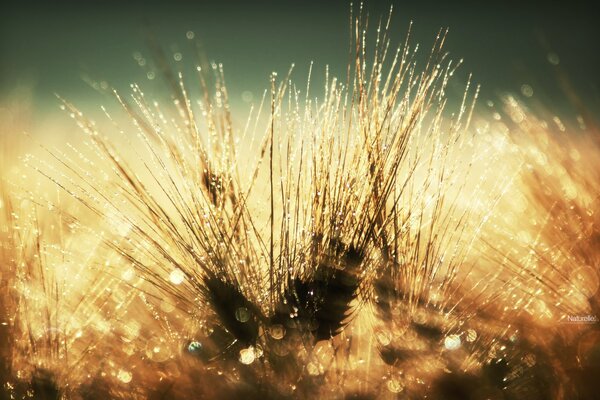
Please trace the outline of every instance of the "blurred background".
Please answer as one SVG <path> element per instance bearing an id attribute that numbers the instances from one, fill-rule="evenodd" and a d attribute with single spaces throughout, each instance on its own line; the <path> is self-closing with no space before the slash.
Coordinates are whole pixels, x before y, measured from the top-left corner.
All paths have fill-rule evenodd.
<path id="1" fill-rule="evenodd" d="M 122 1 L 22 1 L 3 6 L 0 16 L 0 113 L 4 134 L 9 126 L 37 133 L 42 132 L 54 118 L 61 118 L 55 93 L 84 108 L 99 106 L 99 92 L 111 86 L 125 91 L 132 82 L 159 87 L 160 81 L 148 44 L 148 37 L 154 36 L 176 69 L 194 68 L 197 44 L 207 58 L 223 64 L 234 111 L 260 100 L 263 90 L 269 87 L 269 75 L 273 70 L 283 74 L 295 63 L 294 80 L 303 88 L 310 62 L 314 60 L 312 95 L 319 96 L 327 64 L 332 74 L 345 78 L 349 46 L 349 1 L 134 1 Z M 419 43 L 422 56 L 427 55 L 439 28 L 449 27 L 446 49 L 454 60 L 465 59 L 455 82 L 456 93 L 462 92 L 469 72 L 482 87 L 481 102 L 496 101 L 498 94 L 510 92 L 539 101 L 559 115 L 576 116 L 585 108 L 590 115 L 596 116 L 600 107 L 600 24 L 591 4 L 573 2 L 495 2 L 403 1 L 371 1 L 364 4 L 372 26 L 394 6 L 391 29 L 393 46 L 403 44 L 411 19 L 413 23 L 412 44 Z"/>

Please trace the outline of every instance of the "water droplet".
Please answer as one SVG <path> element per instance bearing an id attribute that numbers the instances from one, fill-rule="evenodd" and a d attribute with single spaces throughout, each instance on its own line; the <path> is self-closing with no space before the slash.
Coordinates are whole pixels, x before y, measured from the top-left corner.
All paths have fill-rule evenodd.
<path id="1" fill-rule="evenodd" d="M 186 38 L 190 40 L 194 39 L 195 35 L 196 34 L 192 31 L 190 30 L 186 32 Z"/>
<path id="2" fill-rule="evenodd" d="M 549 63 L 553 65 L 557 65 L 560 63 L 560 59 L 558 55 L 556 54 L 557 53 L 551 52 L 547 54 L 547 59 Z"/>
<path id="3" fill-rule="evenodd" d="M 203 347 L 201 343 L 197 341 L 193 341 L 189 343 L 187 347 L 188 352 L 193 354 L 201 351 Z"/>
<path id="4" fill-rule="evenodd" d="M 170 282 L 176 285 L 180 284 L 184 281 L 185 277 L 183 271 L 178 268 L 176 268 L 169 274 L 169 278 Z"/>
<path id="5" fill-rule="evenodd" d="M 576 186 L 572 183 L 568 181 L 567 181 L 563 183 L 563 192 L 566 198 L 570 200 L 575 200 L 578 196 L 578 192 Z"/>
<path id="6" fill-rule="evenodd" d="M 153 338 L 146 343 L 146 347 L 145 352 L 147 357 L 156 362 L 162 362 L 167 360 L 170 356 L 168 347 L 166 343 L 162 340 L 158 338 Z"/>
<path id="7" fill-rule="evenodd" d="M 400 381 L 396 379 L 389 379 L 386 385 L 388 390 L 393 393 L 399 393 L 403 391 L 404 387 Z"/>
<path id="8" fill-rule="evenodd" d="M 182 54 L 178 52 L 175 52 L 173 56 L 174 60 L 178 62 L 182 60 Z"/>
<path id="9" fill-rule="evenodd" d="M 392 339 L 392 335 L 391 334 L 388 330 L 384 329 L 380 329 L 375 332 L 376 340 L 383 346 L 388 346 L 390 343 Z"/>
<path id="10" fill-rule="evenodd" d="M 239 322 L 243 323 L 247 322 L 250 318 L 250 314 L 249 310 L 245 307 L 239 307 L 235 312 L 235 317 Z"/>
<path id="11" fill-rule="evenodd" d="M 122 382 L 124 383 L 128 383 L 131 382 L 132 378 L 132 373 L 128 371 L 123 370 L 119 370 L 117 374 L 117 379 Z"/>
<path id="12" fill-rule="evenodd" d="M 474 342 L 477 338 L 477 333 L 474 329 L 470 329 L 466 331 L 466 341 L 469 342 Z"/>
<path id="13" fill-rule="evenodd" d="M 521 87 L 521 93 L 526 97 L 532 97 L 534 92 L 532 87 L 531 86 L 527 84 L 523 84 Z"/>
<path id="14" fill-rule="evenodd" d="M 121 278 L 125 281 L 131 281 L 135 276 L 135 271 L 133 268 L 129 268 L 123 272 Z"/>
<path id="15" fill-rule="evenodd" d="M 239 361 L 243 364 L 248 365 L 253 363 L 256 357 L 255 351 L 253 347 L 251 345 L 250 347 L 240 350 L 240 352 Z"/>
<path id="16" fill-rule="evenodd" d="M 280 324 L 276 324 L 272 326 L 271 326 L 269 330 L 269 332 L 272 338 L 278 340 L 282 339 L 284 337 L 285 333 L 286 332 L 284 327 Z"/>
<path id="17" fill-rule="evenodd" d="M 461 344 L 461 341 L 460 336 L 456 335 L 457 334 L 453 334 L 447 336 L 444 341 L 444 345 L 447 350 L 455 350 L 459 348 Z"/>

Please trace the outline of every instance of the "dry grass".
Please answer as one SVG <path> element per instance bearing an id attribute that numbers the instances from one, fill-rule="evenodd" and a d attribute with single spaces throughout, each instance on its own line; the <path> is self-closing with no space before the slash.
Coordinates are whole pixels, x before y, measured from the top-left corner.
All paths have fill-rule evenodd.
<path id="1" fill-rule="evenodd" d="M 594 168 L 600 153 L 596 144 L 557 136 L 515 101 L 507 101 L 507 117 L 518 115 L 507 136 L 473 111 L 478 90 L 467 84 L 464 96 L 453 111 L 446 96 L 447 84 L 457 67 L 442 50 L 446 33 L 440 32 L 425 65 L 416 65 L 416 51 L 408 41 L 392 51 L 387 20 L 378 25 L 372 45 L 366 38 L 366 21 L 361 10 L 352 19 L 352 56 L 345 82 L 327 76 L 324 93 L 314 99 L 310 82 L 301 90 L 292 82 L 291 71 L 281 79 L 273 73 L 270 90 L 241 127 L 234 124 L 221 65 L 197 70 L 202 94 L 197 98 L 187 93 L 184 76 L 165 68 L 164 75 L 172 89 L 172 102 L 150 100 L 136 84 L 128 94 L 113 92 L 120 107 L 103 109 L 112 126 L 108 131 L 63 99 L 63 107 L 81 128 L 84 138 L 76 145 L 59 146 L 25 158 L 25 163 L 55 185 L 51 195 L 39 196 L 25 181 L 3 196 L 2 269 L 2 317 L 10 343 L 2 349 L 5 389 L 15 397 L 80 398 L 107 396 L 118 398 L 317 397 L 421 398 L 569 398 L 588 389 L 572 384 L 589 378 L 596 361 L 583 353 L 598 345 L 594 326 L 564 328 L 558 315 L 598 311 L 598 181 Z M 155 49 L 158 65 L 169 65 L 160 51 Z"/>

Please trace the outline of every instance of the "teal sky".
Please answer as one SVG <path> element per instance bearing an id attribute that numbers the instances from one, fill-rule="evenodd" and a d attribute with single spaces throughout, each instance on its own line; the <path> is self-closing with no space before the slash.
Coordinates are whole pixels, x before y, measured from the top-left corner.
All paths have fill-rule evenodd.
<path id="1" fill-rule="evenodd" d="M 186 37 L 186 32 L 193 31 L 209 59 L 223 63 L 232 100 L 241 104 L 243 92 L 253 93 L 257 97 L 267 85 L 270 71 L 286 72 L 292 62 L 296 64 L 296 81 L 304 83 L 309 62 L 315 61 L 314 76 L 317 84 L 327 64 L 341 75 L 348 59 L 348 29 L 349 1 L 283 1 L 279 2 L 205 1 L 61 2 L 23 1 L 7 7 L 0 17 L 0 92 L 5 96 L 24 86 L 32 87 L 34 110 L 41 113 L 56 109 L 55 92 L 77 103 L 94 102 L 97 95 L 81 77 L 87 76 L 98 82 L 104 81 L 124 90 L 130 82 L 146 80 L 150 58 L 145 32 L 152 32 L 167 54 L 182 53 L 181 66 L 192 66 L 193 44 Z M 566 99 L 560 77 L 567 77 L 569 84 L 595 116 L 600 108 L 599 82 L 600 60 L 600 25 L 591 8 L 581 3 L 554 5 L 541 3 L 497 2 L 491 6 L 485 2 L 456 3 L 437 1 L 394 1 L 394 15 L 392 26 L 396 44 L 403 42 L 410 19 L 414 21 L 413 42 L 419 42 L 425 54 L 440 27 L 450 27 L 447 49 L 454 59 L 465 58 L 457 84 L 470 72 L 483 87 L 483 99 L 494 98 L 498 93 L 506 91 L 519 92 L 523 84 L 530 85 L 536 97 L 551 107 L 571 113 L 573 105 Z M 390 1 L 372 1 L 365 4 L 373 22 L 389 8 Z M 147 61 L 144 67 L 138 66 L 140 55 Z"/>

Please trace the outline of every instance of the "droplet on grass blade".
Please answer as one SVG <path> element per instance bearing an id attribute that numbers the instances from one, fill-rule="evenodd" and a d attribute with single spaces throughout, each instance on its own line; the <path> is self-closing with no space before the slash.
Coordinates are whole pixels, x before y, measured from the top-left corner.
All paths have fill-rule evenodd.
<path id="1" fill-rule="evenodd" d="M 197 341 L 193 341 L 189 343 L 187 347 L 188 352 L 192 353 L 193 354 L 198 352 L 202 350 L 203 347 L 201 343 Z"/>
<path id="2" fill-rule="evenodd" d="M 247 322 L 250 318 L 251 315 L 249 311 L 246 307 L 240 307 L 235 311 L 235 315 L 236 319 L 240 322 L 243 323 Z"/>
<path id="3" fill-rule="evenodd" d="M 399 393 L 403 391 L 404 387 L 400 381 L 396 379 L 391 379 L 387 382 L 386 386 L 389 391 L 393 393 Z"/>
<path id="4" fill-rule="evenodd" d="M 391 334 L 388 330 L 384 329 L 380 329 L 376 331 L 375 335 L 377 340 L 380 345 L 384 346 L 388 346 L 390 343 L 392 339 L 392 335 Z"/>
<path id="5" fill-rule="evenodd" d="M 250 347 L 240 350 L 240 352 L 239 361 L 243 364 L 248 365 L 253 363 L 256 357 L 254 347 L 250 346 Z"/>
<path id="6" fill-rule="evenodd" d="M 444 347 L 448 350 L 454 350 L 458 349 L 461 345 L 461 341 L 460 336 L 459 336 L 455 334 L 451 334 L 453 335 L 448 335 L 444 340 Z"/>
<path id="7" fill-rule="evenodd" d="M 466 341 L 469 342 L 474 342 L 477 338 L 477 333 L 474 329 L 470 329 L 466 331 Z"/>
<path id="8" fill-rule="evenodd" d="M 282 339 L 285 335 L 285 328 L 280 324 L 275 324 L 270 327 L 269 332 L 272 338 L 278 340 Z"/>
<path id="9" fill-rule="evenodd" d="M 170 282 L 176 285 L 180 284 L 184 281 L 185 277 L 184 273 L 179 268 L 175 268 L 169 275 L 169 278 Z"/>
<path id="10" fill-rule="evenodd" d="M 153 338 L 148 341 L 146 345 L 146 349 L 145 352 L 147 357 L 152 360 L 156 362 L 161 362 L 165 361 L 170 357 L 170 353 L 167 344 L 161 339 L 157 338 Z"/>
<path id="11" fill-rule="evenodd" d="M 532 97 L 534 92 L 532 87 L 531 86 L 527 84 L 523 84 L 521 87 L 521 93 L 526 97 Z"/>
<path id="12" fill-rule="evenodd" d="M 132 381 L 132 373 L 128 371 L 122 369 L 118 371 L 117 375 L 116 375 L 118 380 L 124 383 L 128 383 Z"/>

